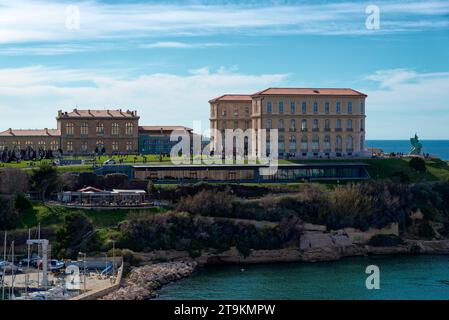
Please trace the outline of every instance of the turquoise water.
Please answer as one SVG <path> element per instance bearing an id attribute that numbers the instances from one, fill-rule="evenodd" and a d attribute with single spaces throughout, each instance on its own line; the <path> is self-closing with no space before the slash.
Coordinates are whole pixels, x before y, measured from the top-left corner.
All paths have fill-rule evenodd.
<path id="1" fill-rule="evenodd" d="M 367 140 L 366 144 L 368 148 L 381 148 L 384 152 L 389 153 L 393 152 L 408 153 L 411 145 L 409 140 Z M 421 142 L 423 145 L 423 152 L 432 155 L 437 156 L 445 160 L 449 160 L 449 140 L 422 140 Z"/>
<path id="2" fill-rule="evenodd" d="M 160 299 L 243 299 L 296 299 L 300 300 L 315 299 L 378 299 L 382 300 L 411 299 L 449 299 L 449 256 L 377 256 L 375 257 L 360 257 L 348 258 L 333 262 L 250 265 L 244 266 L 245 272 L 241 271 L 242 266 L 232 266 L 208 267 L 200 270 L 191 277 L 165 286 L 159 291 Z M 366 267 L 373 264 L 380 268 L 380 290 L 368 290 L 365 286 L 365 282 L 368 275 L 365 271 Z"/>

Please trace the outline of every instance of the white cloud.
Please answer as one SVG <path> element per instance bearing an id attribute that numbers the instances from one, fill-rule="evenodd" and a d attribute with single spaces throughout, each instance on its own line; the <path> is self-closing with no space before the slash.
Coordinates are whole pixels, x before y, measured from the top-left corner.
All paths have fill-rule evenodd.
<path id="1" fill-rule="evenodd" d="M 228 92 L 237 93 L 252 93 L 269 86 L 275 86 L 285 82 L 288 76 L 284 74 L 272 74 L 250 75 L 234 72 L 229 69 L 223 69 L 219 72 L 204 68 L 197 70 L 191 70 L 190 74 L 183 76 L 171 74 L 146 74 L 130 79 L 121 78 L 118 74 L 105 73 L 100 70 L 83 70 L 50 68 L 42 66 L 23 68 L 0 69 L 0 131 L 12 127 L 26 128 L 39 127 L 55 127 L 54 117 L 58 109 L 70 110 L 75 107 L 82 108 L 117 108 L 138 110 L 143 124 L 179 124 L 191 126 L 193 120 L 200 120 L 206 130 L 209 126 L 209 109 L 208 100 Z"/>
<path id="2" fill-rule="evenodd" d="M 449 132 L 447 128 L 449 121 L 449 72 L 440 72 L 420 73 L 407 69 L 379 70 L 366 78 L 369 80 L 374 81 L 378 84 L 378 88 L 373 90 L 363 90 L 368 94 L 367 103 L 367 132 L 372 134 L 371 137 L 389 139 L 400 137 L 404 138 L 417 131 L 428 139 L 434 138 L 449 139 Z"/>
<path id="3" fill-rule="evenodd" d="M 129 3 L 125 4 L 109 4 L 92 1 L 70 2 L 18 0 L 14 1 L 0 0 L 0 43 L 62 41 L 102 39 L 112 41 L 117 38 L 147 38 L 154 37 L 204 35 L 229 33 L 266 34 L 373 34 L 372 30 L 365 29 L 365 7 L 371 3 L 347 2 L 338 3 L 292 2 L 267 2 L 260 4 L 229 4 L 217 2 L 212 5 L 206 2 L 197 1 L 192 3 L 170 4 Z M 449 6 L 448 1 L 377 1 L 381 15 L 381 30 L 376 30 L 377 34 L 443 28 L 448 28 L 447 17 Z M 80 30 L 70 30 L 66 28 L 67 13 L 66 8 L 70 5 L 78 6 L 80 13 Z M 184 47 L 183 42 L 171 42 L 175 48 Z M 155 47 L 169 46 L 170 42 L 161 42 Z"/>

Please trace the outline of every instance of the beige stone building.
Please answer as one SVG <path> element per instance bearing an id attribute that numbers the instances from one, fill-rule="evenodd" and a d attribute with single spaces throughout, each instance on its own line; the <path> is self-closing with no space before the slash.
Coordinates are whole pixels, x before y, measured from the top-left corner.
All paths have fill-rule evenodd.
<path id="1" fill-rule="evenodd" d="M 57 127 L 61 134 L 61 148 L 65 154 L 92 154 L 96 149 L 100 150 L 104 148 L 106 154 L 131 153 L 138 152 L 138 128 L 139 118 L 137 111 L 109 110 L 81 110 L 75 109 L 71 112 L 58 111 L 57 122 Z"/>
<path id="2" fill-rule="evenodd" d="M 269 88 L 250 95 L 241 95 L 229 94 L 210 100 L 210 112 L 211 144 L 214 149 L 220 149 L 220 144 L 214 134 L 215 130 L 222 132 L 222 139 L 224 139 L 224 129 L 252 129 L 256 132 L 261 129 L 278 129 L 278 153 L 280 158 L 316 158 L 366 156 L 365 137 L 365 100 L 367 95 L 352 89 L 328 88 Z"/>
<path id="3" fill-rule="evenodd" d="M 30 129 L 26 130 L 20 129 L 15 129 L 9 128 L 9 129 L 0 133 L 0 152 L 6 148 L 11 149 L 26 149 L 28 146 L 36 150 L 42 149 L 47 150 L 57 151 L 60 146 L 60 134 L 59 130 L 53 129 Z"/>

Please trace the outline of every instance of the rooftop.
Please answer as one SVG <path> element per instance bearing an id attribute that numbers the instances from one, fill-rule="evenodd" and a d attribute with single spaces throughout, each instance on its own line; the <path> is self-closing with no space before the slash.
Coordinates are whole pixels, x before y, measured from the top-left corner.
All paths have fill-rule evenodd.
<path id="1" fill-rule="evenodd" d="M 334 95 L 343 96 L 362 96 L 366 97 L 367 95 L 353 89 L 347 88 L 268 88 L 258 92 L 250 96 L 267 95 L 323 95 L 330 96 Z"/>
<path id="2" fill-rule="evenodd" d="M 56 129 L 15 129 L 9 128 L 9 129 L 2 132 L 0 132 L 0 136 L 3 137 L 15 137 L 13 136 L 22 137 L 43 137 L 60 136 L 60 131 Z"/>
<path id="3" fill-rule="evenodd" d="M 160 126 L 139 126 L 139 131 L 156 131 L 158 132 L 163 131 L 167 131 L 182 130 L 190 131 L 194 130 L 188 127 L 176 125 L 162 125 Z"/>
<path id="4" fill-rule="evenodd" d="M 210 103 L 218 101 L 225 101 L 244 102 L 251 102 L 252 100 L 251 95 L 243 94 L 224 94 L 224 95 L 214 98 L 209 101 Z"/>
<path id="5" fill-rule="evenodd" d="M 80 110 L 75 108 L 70 112 L 63 112 L 62 110 L 58 111 L 58 119 L 61 118 L 139 118 L 137 115 L 137 111 L 132 111 L 128 110 L 124 111 L 122 109 L 112 110 L 96 110 L 92 109 L 84 110 Z"/>

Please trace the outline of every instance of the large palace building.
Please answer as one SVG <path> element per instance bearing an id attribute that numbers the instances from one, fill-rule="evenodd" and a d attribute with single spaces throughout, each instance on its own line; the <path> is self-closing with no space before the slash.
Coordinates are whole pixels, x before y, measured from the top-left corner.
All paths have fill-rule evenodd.
<path id="1" fill-rule="evenodd" d="M 63 154 L 84 155 L 97 153 L 103 150 L 107 154 L 130 154 L 134 153 L 147 154 L 169 153 L 171 145 L 175 143 L 170 141 L 170 135 L 173 130 L 182 130 L 192 134 L 192 129 L 181 126 L 165 126 L 139 127 L 139 117 L 137 111 L 123 110 L 81 110 L 75 109 L 69 112 L 58 111 L 57 119 L 57 129 L 39 129 L 35 130 L 9 129 L 0 133 L 0 150 L 9 149 L 25 149 L 29 146 L 35 150 L 41 149 L 57 151 L 61 150 Z"/>
<path id="2" fill-rule="evenodd" d="M 209 101 L 210 107 L 211 147 L 216 150 L 225 143 L 219 143 L 214 135 L 218 130 L 223 140 L 225 136 L 224 129 L 252 129 L 256 131 L 262 129 L 278 129 L 278 153 L 280 158 L 318 158 L 362 156 L 366 155 L 365 146 L 365 102 L 367 95 L 352 89 L 322 88 L 269 88 L 251 95 L 233 94 L 226 94 Z"/>

